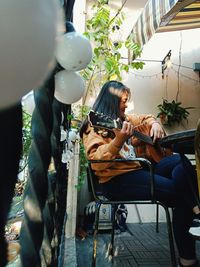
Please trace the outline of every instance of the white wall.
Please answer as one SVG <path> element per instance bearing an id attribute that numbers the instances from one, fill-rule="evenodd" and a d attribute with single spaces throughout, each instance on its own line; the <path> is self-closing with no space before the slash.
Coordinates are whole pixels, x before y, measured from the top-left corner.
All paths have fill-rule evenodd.
<path id="1" fill-rule="evenodd" d="M 197 121 L 200 117 L 200 82 L 199 72 L 193 71 L 193 63 L 200 62 L 200 29 L 194 29 L 192 30 L 187 30 L 179 32 L 156 33 L 143 48 L 141 59 L 148 60 L 158 60 L 162 61 L 170 49 L 172 54 L 171 59 L 172 63 L 172 67 L 166 70 L 164 79 L 162 79 L 161 70 L 161 62 L 155 62 L 145 61 L 145 65 L 143 70 L 134 70 L 122 81 L 131 88 L 134 99 L 134 112 L 139 113 L 152 113 L 156 115 L 158 111 L 156 106 L 161 103 L 163 98 L 167 98 L 168 100 L 172 100 L 176 98 L 178 86 L 178 70 L 179 72 L 180 91 L 178 101 L 182 102 L 183 106 L 194 106 L 195 110 L 190 110 L 189 123 L 181 126 L 184 128 L 196 128 Z"/>
<path id="2" fill-rule="evenodd" d="M 138 223 L 152 222 L 156 222 L 156 205 L 145 205 L 141 204 L 139 205 L 127 205 L 128 212 L 127 223 Z M 159 222 L 165 222 L 166 220 L 166 218 L 164 210 L 162 206 L 159 206 Z"/>

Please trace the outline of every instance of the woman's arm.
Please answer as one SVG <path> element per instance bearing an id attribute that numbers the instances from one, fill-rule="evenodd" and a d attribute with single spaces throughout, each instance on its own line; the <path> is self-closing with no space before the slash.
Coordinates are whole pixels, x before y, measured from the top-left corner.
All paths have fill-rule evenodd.
<path id="1" fill-rule="evenodd" d="M 155 117 L 151 114 L 145 114 L 139 115 L 133 114 L 135 115 L 128 115 L 127 117 L 130 122 L 134 125 L 134 128 L 142 131 L 146 131 L 144 130 L 146 127 L 147 132 L 145 132 L 145 133 L 150 135 L 153 139 L 153 143 L 154 142 L 159 138 L 162 138 L 165 134 L 164 130 L 160 124 Z"/>
<path id="2" fill-rule="evenodd" d="M 154 122 L 153 122 L 151 126 L 150 135 L 153 139 L 153 143 L 154 142 L 157 140 L 155 139 L 159 139 L 165 136 L 165 134 L 164 130 L 160 124 L 160 123 L 156 121 Z"/>
<path id="3" fill-rule="evenodd" d="M 119 156 L 119 151 L 120 151 L 124 143 L 132 134 L 133 130 L 133 125 L 131 124 L 132 123 L 124 122 L 122 128 L 123 129 L 114 129 L 115 136 L 114 139 L 104 137 L 100 134 L 96 133 L 92 127 L 89 127 L 89 129 L 86 134 L 83 135 L 83 143 L 86 151 L 86 155 L 89 160 L 108 160 L 118 158 L 116 157 L 121 158 L 120 154 Z M 101 164 L 101 167 L 99 165 L 98 170 L 99 168 L 103 169 L 107 168 L 113 164 L 111 163 L 104 163 L 106 164 Z"/>

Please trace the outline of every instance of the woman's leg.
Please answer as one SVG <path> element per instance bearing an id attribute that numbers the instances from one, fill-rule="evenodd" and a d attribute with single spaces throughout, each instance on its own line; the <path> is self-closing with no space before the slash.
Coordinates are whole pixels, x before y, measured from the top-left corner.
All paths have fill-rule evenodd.
<path id="1" fill-rule="evenodd" d="M 188 204 L 192 205 L 190 201 L 186 202 L 185 194 L 191 194 L 190 189 L 188 192 L 188 186 L 181 177 L 185 173 L 181 165 L 170 160 L 174 166 L 170 167 L 169 161 L 166 170 L 172 170 L 168 174 L 169 178 L 156 174 L 154 175 L 155 181 L 155 189 L 156 199 L 162 202 L 171 207 L 177 207 L 173 209 L 173 219 L 174 233 L 177 246 L 179 252 L 181 257 L 185 259 L 196 259 L 195 248 L 195 242 L 190 236 L 188 232 L 190 226 L 193 218 L 192 208 Z M 150 179 L 149 172 L 145 170 L 137 170 L 121 175 L 117 176 L 107 183 L 103 184 L 102 187 L 104 193 L 106 197 L 113 199 L 130 200 L 143 200 L 150 199 Z"/>
<path id="2" fill-rule="evenodd" d="M 183 199 L 183 202 L 176 206 L 173 210 L 173 224 L 174 234 L 177 246 L 179 251 L 180 259 L 181 263 L 189 267 L 191 264 L 196 262 L 195 242 L 192 236 L 188 232 L 192 224 L 194 217 L 193 211 L 199 210 L 197 205 L 199 205 L 198 190 L 196 173 L 194 168 L 189 161 L 184 155 L 181 156 L 177 154 L 170 157 L 167 157 L 160 161 L 155 167 L 155 172 L 169 177 L 169 178 L 174 180 L 176 188 L 182 195 L 179 199 Z M 191 207 L 189 209 L 185 207 L 185 203 L 187 207 Z"/>
<path id="3" fill-rule="evenodd" d="M 174 236 L 180 257 L 187 260 L 196 259 L 195 244 L 196 243 L 193 237 L 188 232 L 191 225 L 191 223 L 193 219 L 193 214 L 191 210 L 186 208 L 183 203 L 183 205 L 179 205 L 178 207 L 173 208 L 173 224 Z"/>
<path id="4" fill-rule="evenodd" d="M 151 200 L 150 173 L 146 170 L 140 169 L 123 174 L 115 177 L 111 180 L 101 185 L 101 189 L 104 195 L 108 198 L 114 200 Z M 157 199 L 164 202 L 170 206 L 175 206 L 176 201 L 177 197 L 177 193 L 175 190 L 174 182 L 170 179 L 159 175 L 154 175 L 155 180 L 156 196 Z"/>
<path id="5" fill-rule="evenodd" d="M 158 164 L 156 164 L 154 169 L 155 173 L 169 178 L 173 180 L 176 187 L 177 192 L 178 192 L 183 195 L 182 196 L 181 198 L 185 198 L 185 200 L 191 208 L 192 209 L 196 206 L 200 205 L 199 204 L 198 189 L 197 181 L 196 172 L 194 168 L 189 161 L 185 156 L 181 156 L 178 154 L 174 154 L 174 155 L 167 157 L 163 158 Z"/>

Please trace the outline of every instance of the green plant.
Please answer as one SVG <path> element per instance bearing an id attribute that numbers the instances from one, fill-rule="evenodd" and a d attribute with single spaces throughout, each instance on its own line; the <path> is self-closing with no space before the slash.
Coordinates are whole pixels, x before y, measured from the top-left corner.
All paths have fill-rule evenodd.
<path id="1" fill-rule="evenodd" d="M 143 62 L 133 62 L 132 60 L 129 62 L 126 57 L 127 64 L 122 57 L 120 50 L 123 47 L 133 54 L 135 58 L 141 55 L 142 49 L 140 45 L 134 42 L 132 36 L 131 36 L 125 41 L 119 39 L 114 41 L 113 41 L 112 37 L 115 32 L 119 30 L 123 23 L 124 19 L 124 15 L 122 10 L 126 2 L 125 0 L 123 4 L 118 10 L 115 15 L 112 15 L 111 9 L 108 4 L 109 1 L 105 0 L 97 0 L 92 7 L 93 12 L 94 12 L 92 17 L 86 21 L 86 27 L 87 31 L 83 34 L 90 40 L 93 46 L 93 57 L 89 65 L 81 73 L 85 80 L 88 81 L 88 91 L 93 85 L 95 88 L 95 82 L 97 82 L 98 86 L 109 80 L 116 79 L 121 80 L 122 76 L 121 75 L 122 71 L 129 72 L 130 68 L 142 69 L 144 64 Z"/>
<path id="2" fill-rule="evenodd" d="M 85 154 L 85 149 L 82 142 L 80 140 L 80 158 L 79 169 L 80 167 L 79 172 L 78 181 L 76 187 L 79 192 L 81 188 L 81 187 L 85 182 L 85 178 L 87 174 L 88 161 Z"/>
<path id="3" fill-rule="evenodd" d="M 166 119 L 165 125 L 166 124 L 171 125 L 176 122 L 179 123 L 183 120 L 187 120 L 188 117 L 190 113 L 189 113 L 188 109 L 192 109 L 195 107 L 182 107 L 181 105 L 182 103 L 174 100 L 171 102 L 165 99 L 163 99 L 163 103 L 157 106 L 159 111 L 157 115 L 157 117 L 160 117 L 162 122 L 162 119 Z"/>
<path id="4" fill-rule="evenodd" d="M 19 173 L 20 172 L 27 166 L 29 152 L 30 150 L 32 140 L 31 129 L 31 122 L 32 116 L 29 114 L 24 110 L 23 111 L 23 120 L 22 137 L 22 144 L 23 142 L 21 157 L 19 169 Z"/>

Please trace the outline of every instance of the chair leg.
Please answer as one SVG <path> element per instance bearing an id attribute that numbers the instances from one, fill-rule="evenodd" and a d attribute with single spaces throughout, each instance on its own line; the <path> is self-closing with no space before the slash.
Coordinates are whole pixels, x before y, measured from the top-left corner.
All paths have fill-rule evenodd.
<path id="1" fill-rule="evenodd" d="M 170 250 L 171 259 L 172 267 L 177 267 L 176 258 L 174 243 L 174 241 L 172 227 L 170 215 L 168 207 L 166 207 L 163 205 L 162 205 L 165 210 L 166 216 L 167 225 L 168 233 L 169 244 Z"/>
<path id="2" fill-rule="evenodd" d="M 115 230 L 116 214 L 117 206 L 116 204 L 112 204 L 112 216 L 111 214 L 112 219 L 112 223 L 111 236 L 111 240 L 109 248 L 109 256 L 110 254 L 113 258 L 114 252 L 114 240 Z"/>
<path id="3" fill-rule="evenodd" d="M 92 263 L 92 267 L 96 267 L 96 263 L 97 251 L 97 236 L 98 232 L 99 218 L 99 213 L 101 205 L 101 203 L 95 203 L 95 216 L 94 227 L 93 242 L 93 250 Z"/>
<path id="4" fill-rule="evenodd" d="M 156 204 L 156 231 L 158 234 L 159 230 L 159 204 Z"/>

